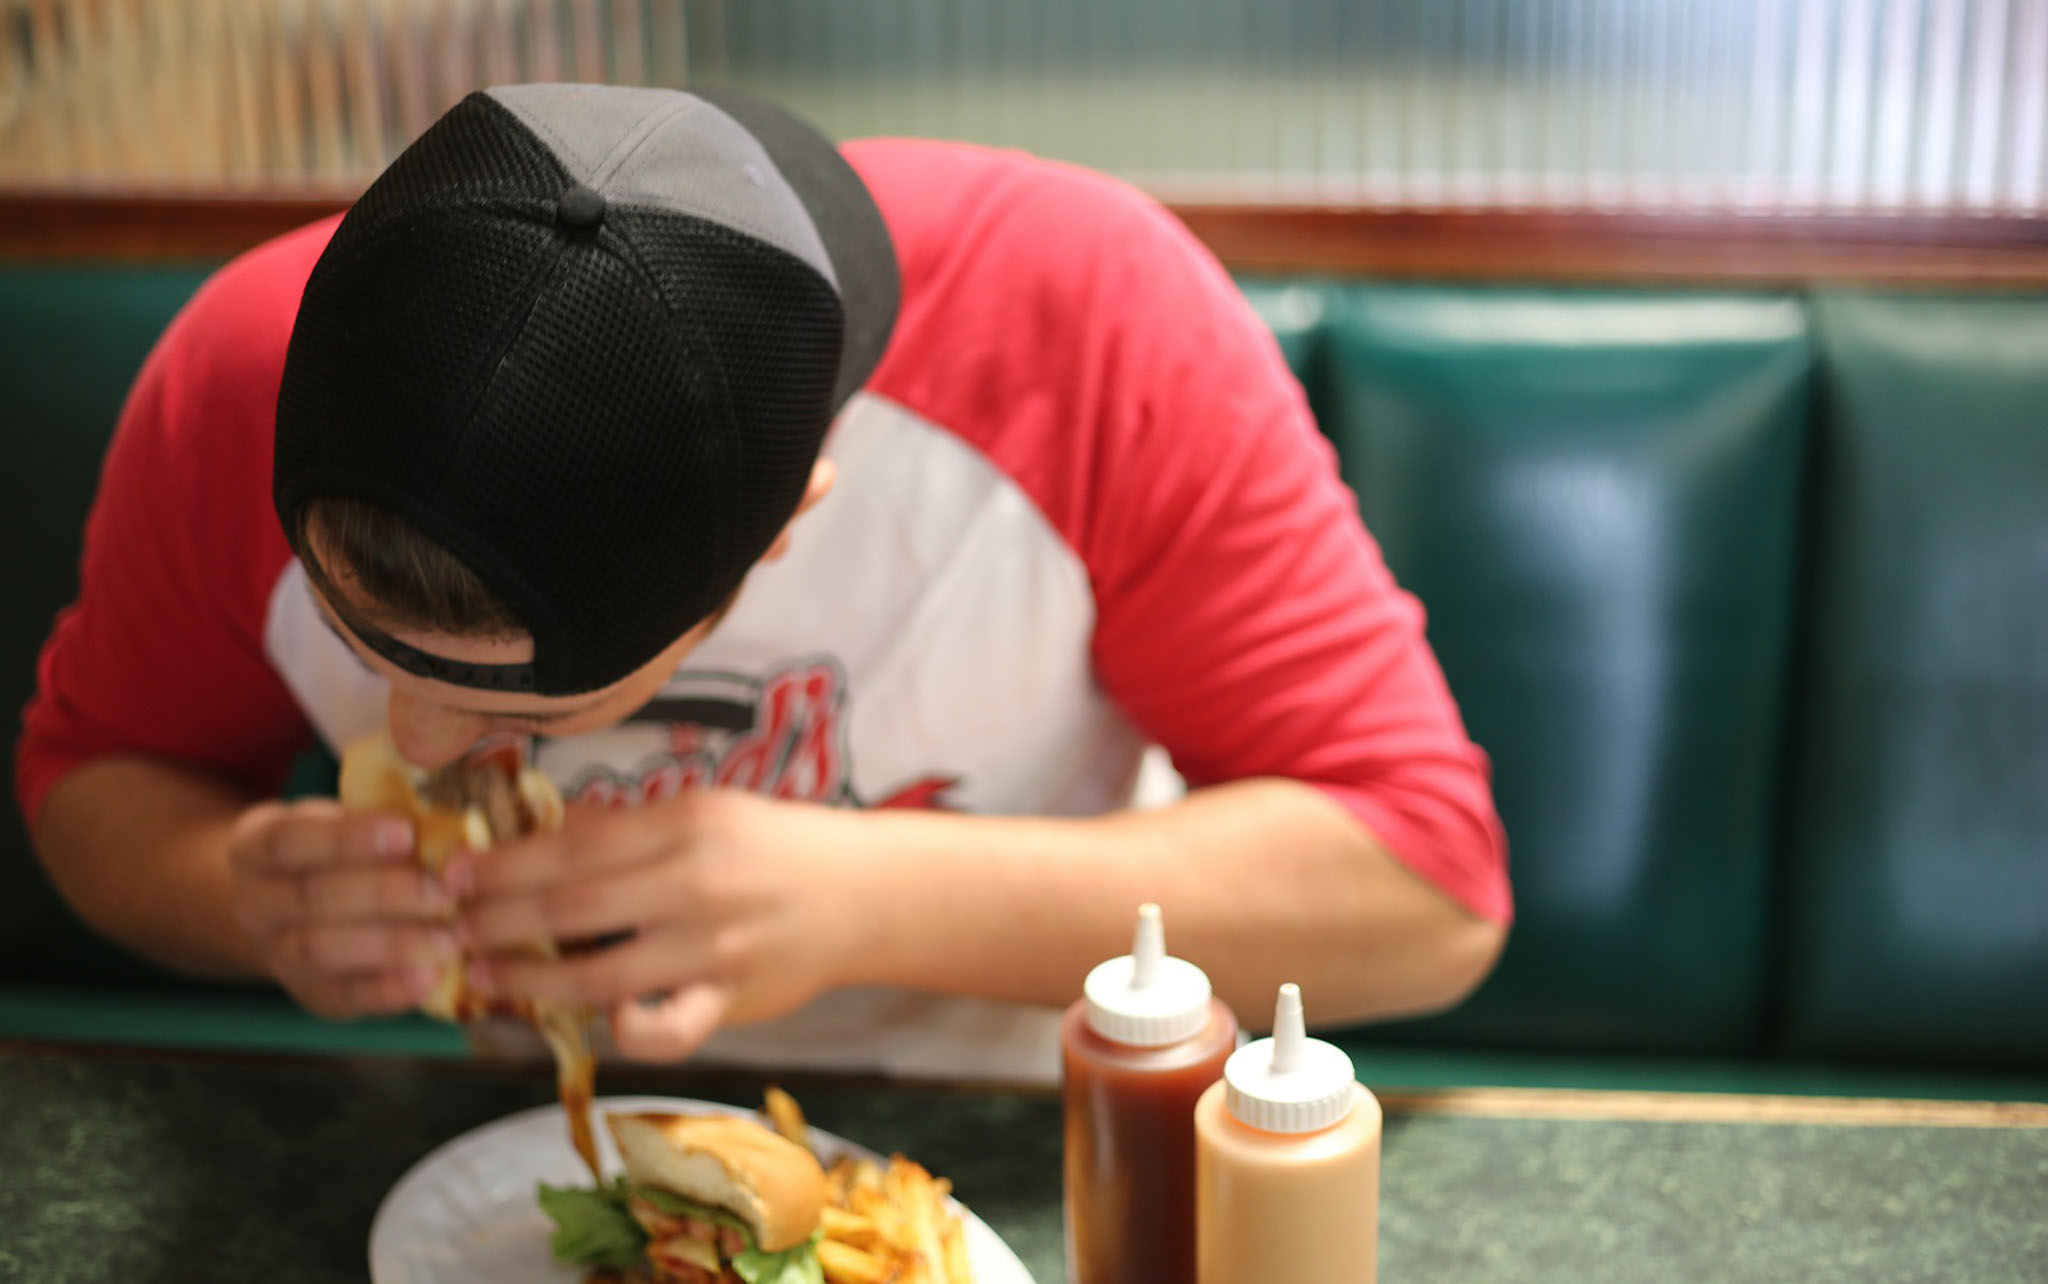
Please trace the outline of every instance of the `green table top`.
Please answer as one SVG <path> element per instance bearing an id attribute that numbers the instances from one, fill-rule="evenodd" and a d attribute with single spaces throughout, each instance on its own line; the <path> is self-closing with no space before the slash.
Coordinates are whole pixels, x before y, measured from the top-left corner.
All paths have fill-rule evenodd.
<path id="1" fill-rule="evenodd" d="M 1539 1281 L 2048 1281 L 2048 1122 L 2041 1106 L 1839 1109 L 1820 1101 L 1773 1112 L 1778 1122 L 1713 1122 L 1657 1116 L 1730 1114 L 1725 1099 L 1488 1093 L 1390 1099 L 1382 1196 L 1382 1280 Z M 364 1279 L 370 1218 L 389 1186 L 431 1147 L 476 1125 L 552 1098 L 547 1071 L 421 1061 L 325 1060 L 0 1045 L 0 1280 L 325 1282 Z M 955 1181 L 957 1193 L 1014 1247 L 1042 1284 L 1063 1279 L 1059 1205 L 1059 1107 L 1050 1094 L 803 1078 L 791 1084 L 817 1125 L 883 1151 L 902 1150 Z M 665 1092 L 753 1104 L 763 1082 L 752 1076 L 641 1070 L 607 1073 L 599 1092 Z"/>

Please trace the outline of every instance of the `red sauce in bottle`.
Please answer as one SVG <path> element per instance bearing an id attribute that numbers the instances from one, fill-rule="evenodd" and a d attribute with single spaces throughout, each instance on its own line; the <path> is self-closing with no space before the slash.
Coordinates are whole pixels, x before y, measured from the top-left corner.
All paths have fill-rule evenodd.
<path id="1" fill-rule="evenodd" d="M 1209 995 L 1206 977 L 1184 961 L 1164 957 L 1156 909 L 1143 909 L 1134 955 L 1105 964 L 1089 977 L 1089 996 L 1071 1006 L 1063 1021 L 1064 1191 L 1069 1284 L 1191 1284 L 1195 1270 L 1195 1105 L 1206 1089 L 1219 1080 L 1236 1042 L 1237 1024 L 1227 1005 Z M 1126 1042 L 1108 1036 L 1105 1030 L 1151 1042 Z M 1134 962 L 1149 952 L 1149 965 Z"/>

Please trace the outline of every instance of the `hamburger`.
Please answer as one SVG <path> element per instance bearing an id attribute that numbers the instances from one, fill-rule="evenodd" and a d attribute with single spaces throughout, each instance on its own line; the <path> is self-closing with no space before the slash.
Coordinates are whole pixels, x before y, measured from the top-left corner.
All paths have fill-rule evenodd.
<path id="1" fill-rule="evenodd" d="M 564 812 L 561 796 L 546 775 L 527 764 L 519 745 L 503 741 L 431 773 L 413 766 L 401 756 L 386 732 L 353 742 L 342 756 L 338 793 L 346 811 L 396 813 L 412 821 L 415 835 L 414 860 L 428 873 L 438 875 L 452 856 L 461 851 L 482 851 L 530 834 L 559 828 Z M 572 1142 L 595 1176 L 598 1170 L 590 1119 L 595 1067 L 587 1036 L 588 1013 L 582 1009 L 521 999 L 490 999 L 469 989 L 463 959 L 446 962 L 420 1010 L 448 1022 L 471 1023 L 492 1016 L 508 1016 L 532 1022 L 549 1046 L 556 1061 L 558 1091 L 570 1122 Z M 559 957 L 555 941 L 534 940 L 525 948 L 541 957 Z"/>
<path id="2" fill-rule="evenodd" d="M 715 1115 L 640 1113 L 608 1115 L 606 1121 L 624 1162 L 624 1176 L 595 1190 L 540 1186 L 539 1202 L 557 1226 L 551 1245 L 558 1260 L 587 1269 L 589 1280 L 615 1284 L 822 1284 L 823 1275 L 816 1249 L 827 1192 L 826 1175 L 810 1151 L 748 1118 Z"/>

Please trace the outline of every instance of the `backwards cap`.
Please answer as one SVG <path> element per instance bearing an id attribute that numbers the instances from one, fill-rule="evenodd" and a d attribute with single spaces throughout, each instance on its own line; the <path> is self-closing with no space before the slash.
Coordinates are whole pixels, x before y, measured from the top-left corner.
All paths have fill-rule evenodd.
<path id="1" fill-rule="evenodd" d="M 889 236 L 870 194 L 827 139 L 781 110 L 736 93 L 549 84 L 501 87 L 467 96 L 400 155 L 347 213 L 309 278 L 288 351 L 276 418 L 273 501 L 296 545 L 303 506 L 314 497 L 349 497 L 395 513 L 452 553 L 507 603 L 533 636 L 531 664 L 477 666 L 423 653 L 365 624 L 353 631 L 392 662 L 419 675 L 481 688 L 561 695 L 600 689 L 643 665 L 723 604 L 794 512 L 832 418 L 875 368 L 894 324 L 899 280 Z"/>

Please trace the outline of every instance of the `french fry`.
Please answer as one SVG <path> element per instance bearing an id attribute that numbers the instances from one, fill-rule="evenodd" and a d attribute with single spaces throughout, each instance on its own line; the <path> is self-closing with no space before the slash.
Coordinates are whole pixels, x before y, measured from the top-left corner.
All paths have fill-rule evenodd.
<path id="1" fill-rule="evenodd" d="M 943 1241 L 945 1269 L 948 1284 L 972 1284 L 972 1274 L 967 1254 L 964 1234 L 958 1216 L 951 1216 Z"/>
<path id="2" fill-rule="evenodd" d="M 849 1193 L 852 1168 L 848 1161 L 841 1159 L 827 1169 L 827 1198 L 830 1206 L 845 1207 Z"/>
<path id="3" fill-rule="evenodd" d="M 874 1160 L 861 1158 L 853 1162 L 851 1183 L 854 1188 L 878 1191 L 883 1189 L 884 1182 L 882 1170 Z"/>
<path id="4" fill-rule="evenodd" d="M 904 1209 L 892 1202 L 881 1191 L 863 1187 L 853 1191 L 850 1203 L 851 1210 L 865 1218 L 874 1225 L 880 1238 L 897 1251 L 906 1253 L 914 1250 L 913 1235 Z"/>
<path id="5" fill-rule="evenodd" d="M 820 1224 L 826 1239 L 864 1250 L 873 1248 L 882 1241 L 879 1229 L 871 1219 L 843 1208 L 828 1204 L 822 1211 Z"/>
<path id="6" fill-rule="evenodd" d="M 909 1247 L 917 1268 L 915 1278 L 925 1284 L 938 1284 L 945 1263 L 941 1234 L 944 1212 L 930 1175 L 919 1165 L 895 1155 L 885 1176 L 885 1191 L 904 1211 L 910 1239 Z"/>
<path id="7" fill-rule="evenodd" d="M 892 1284 L 900 1278 L 900 1270 L 895 1263 L 828 1237 L 817 1245 L 817 1256 L 825 1277 L 832 1284 Z"/>
<path id="8" fill-rule="evenodd" d="M 810 1148 L 809 1131 L 802 1110 L 790 1095 L 778 1087 L 770 1085 L 765 1092 L 765 1110 L 775 1130 L 786 1139 L 806 1148 Z"/>

